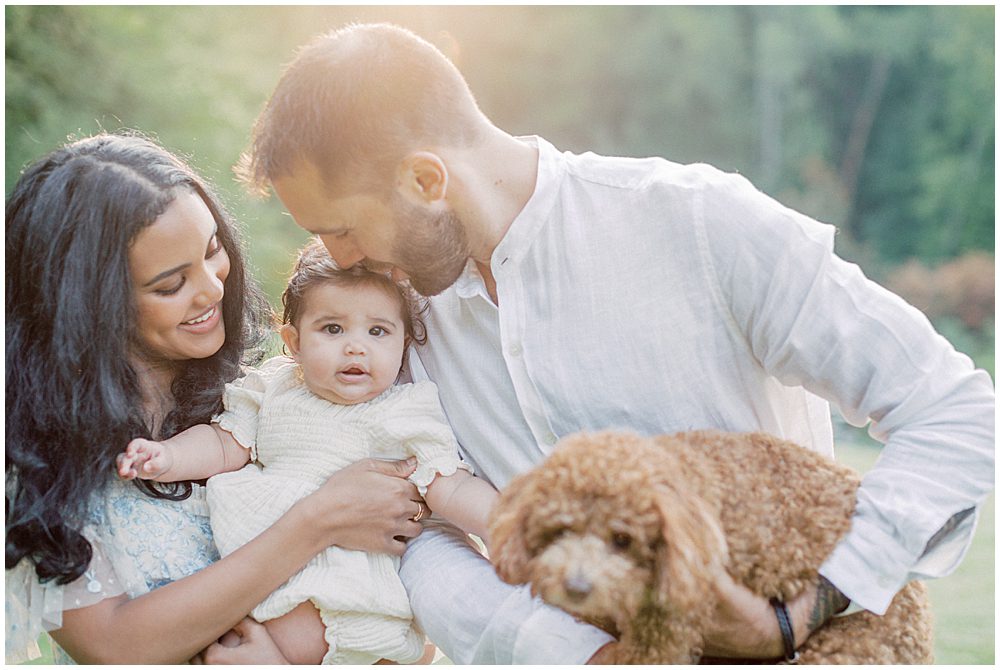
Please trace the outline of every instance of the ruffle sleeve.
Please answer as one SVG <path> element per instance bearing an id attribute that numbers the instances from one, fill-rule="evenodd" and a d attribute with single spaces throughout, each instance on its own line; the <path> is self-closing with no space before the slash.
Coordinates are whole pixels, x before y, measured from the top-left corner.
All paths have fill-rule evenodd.
<path id="1" fill-rule="evenodd" d="M 93 547 L 92 561 L 81 577 L 67 585 L 57 585 L 54 579 L 42 584 L 37 577 L 34 563 L 25 558 L 5 573 L 5 660 L 7 664 L 23 663 L 42 656 L 38 641 L 41 634 L 61 628 L 63 611 L 88 607 L 108 598 L 115 597 L 126 592 L 129 579 L 120 578 L 105 551 L 105 545 L 92 533 L 84 532 Z"/>
<path id="2" fill-rule="evenodd" d="M 250 450 L 251 461 L 257 461 L 257 450 L 256 439 L 260 413 L 268 386 L 280 375 L 287 372 L 294 363 L 288 357 L 278 356 L 268 360 L 258 369 L 249 371 L 246 375 L 226 385 L 223 397 L 224 411 L 212 418 L 212 422 L 218 423 L 220 427 L 231 433 L 240 445 Z"/>
<path id="3" fill-rule="evenodd" d="M 385 458 L 404 458 L 415 455 L 417 462 L 417 469 L 409 478 L 423 496 L 437 475 L 448 476 L 454 474 L 459 468 L 472 472 L 472 468 L 459 458 L 457 442 L 445 416 L 439 400 L 436 386 L 431 381 L 399 385 L 391 395 L 379 405 L 378 412 L 373 413 L 372 437 L 373 441 L 373 456 Z"/>

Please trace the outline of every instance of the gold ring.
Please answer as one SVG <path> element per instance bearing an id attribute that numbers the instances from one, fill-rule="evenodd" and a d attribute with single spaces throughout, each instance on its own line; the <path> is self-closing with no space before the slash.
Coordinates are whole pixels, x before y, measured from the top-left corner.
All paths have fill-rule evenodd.
<path id="1" fill-rule="evenodd" d="M 415 522 L 417 522 L 424 517 L 424 506 L 418 502 L 418 511 L 416 515 L 411 519 Z"/>

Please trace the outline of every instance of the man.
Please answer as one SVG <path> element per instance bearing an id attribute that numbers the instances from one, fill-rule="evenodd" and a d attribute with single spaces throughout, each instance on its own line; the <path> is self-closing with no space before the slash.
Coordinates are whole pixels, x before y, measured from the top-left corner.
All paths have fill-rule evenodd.
<path id="1" fill-rule="evenodd" d="M 561 153 L 540 137 L 516 138 L 497 128 L 481 113 L 460 73 L 438 50 L 408 31 L 388 25 L 353 25 L 321 38 L 302 50 L 283 76 L 256 125 L 243 173 L 257 187 L 272 186 L 299 226 L 321 237 L 338 264 L 389 267 L 430 299 L 427 343 L 410 362 L 413 377 L 433 379 L 467 460 L 497 488 L 544 458 L 561 436 L 579 430 L 625 428 L 649 434 L 701 428 L 766 430 L 833 457 L 829 400 L 854 424 L 873 422 L 872 435 L 887 442 L 879 463 L 861 487 L 852 530 L 824 564 L 818 585 L 790 603 L 795 645 L 849 602 L 880 614 L 909 578 L 941 576 L 953 569 L 970 543 L 979 505 L 993 487 L 994 394 L 990 378 L 938 336 L 920 313 L 832 254 L 834 231 L 767 198 L 743 179 L 705 166 L 682 166 L 659 159 L 625 159 Z M 455 662 L 576 663 L 614 659 L 612 638 L 530 598 L 526 589 L 502 585 L 487 564 L 448 529 L 429 528 L 409 546 L 401 569 L 418 622 Z M 730 582 L 716 585 L 724 596 L 707 654 L 777 658 L 785 647 L 777 619 L 768 602 Z"/>

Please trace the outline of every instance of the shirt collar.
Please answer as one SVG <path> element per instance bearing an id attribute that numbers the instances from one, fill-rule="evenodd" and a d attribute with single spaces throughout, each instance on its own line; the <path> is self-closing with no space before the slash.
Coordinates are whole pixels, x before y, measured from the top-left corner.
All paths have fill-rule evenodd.
<path id="1" fill-rule="evenodd" d="M 565 170 L 564 156 L 550 143 L 540 136 L 524 136 L 515 138 L 538 149 L 538 161 L 536 181 L 534 191 L 521 211 L 516 217 L 492 254 L 491 265 L 495 276 L 500 263 L 520 260 L 531 244 L 540 227 L 547 221 L 557 198 L 561 178 Z M 483 280 L 475 262 L 470 258 L 461 276 L 454 284 L 457 295 L 464 299 L 480 296 L 489 299 Z"/>

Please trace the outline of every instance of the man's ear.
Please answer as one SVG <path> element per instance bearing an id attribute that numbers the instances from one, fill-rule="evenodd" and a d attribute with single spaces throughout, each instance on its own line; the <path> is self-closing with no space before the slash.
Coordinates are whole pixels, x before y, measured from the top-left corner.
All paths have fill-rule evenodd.
<path id="1" fill-rule="evenodd" d="M 290 356 L 297 361 L 299 352 L 299 334 L 295 326 L 287 322 L 279 329 L 279 333 L 285 345 L 288 349 Z"/>
<path id="2" fill-rule="evenodd" d="M 442 158 L 434 153 L 426 151 L 417 151 L 408 155 L 400 162 L 398 170 L 397 187 L 403 196 L 415 202 L 425 204 L 433 204 L 442 200 L 446 197 L 448 184 L 448 170 Z"/>

